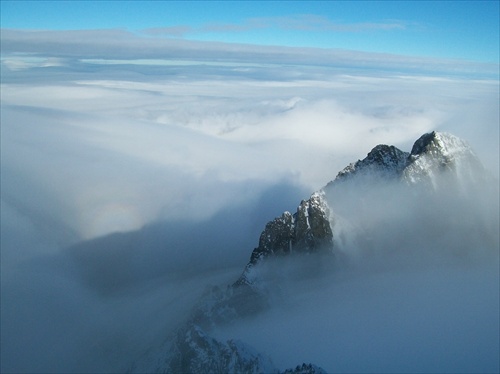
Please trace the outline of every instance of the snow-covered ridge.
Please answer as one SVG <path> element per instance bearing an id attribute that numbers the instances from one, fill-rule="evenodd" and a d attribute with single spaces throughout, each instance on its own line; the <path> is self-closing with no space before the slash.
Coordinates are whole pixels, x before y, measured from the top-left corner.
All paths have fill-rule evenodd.
<path id="1" fill-rule="evenodd" d="M 437 187 L 439 182 L 435 179 L 443 173 L 448 173 L 448 177 L 452 175 L 456 178 L 458 183 L 462 182 L 467 179 L 475 179 L 477 175 L 483 173 L 483 167 L 470 147 L 465 141 L 449 133 L 434 131 L 423 135 L 415 141 L 410 153 L 402 151 L 393 146 L 379 145 L 373 148 L 364 159 L 351 164 L 338 173 L 337 177 L 327 185 L 326 189 L 352 178 L 370 178 L 370 184 L 374 182 L 373 178 L 377 178 L 383 181 L 389 178 L 399 179 L 409 184 L 416 184 L 421 183 Z"/>
<path id="2" fill-rule="evenodd" d="M 467 143 L 463 140 L 451 134 L 435 132 L 424 135 L 415 142 L 410 155 L 407 167 L 404 169 L 402 177 L 407 183 L 426 183 L 434 188 L 439 188 L 438 177 L 444 175 L 449 178 L 453 178 L 457 184 L 468 183 L 477 179 L 480 175 L 484 173 L 483 166 Z"/>
<path id="3" fill-rule="evenodd" d="M 407 164 L 409 154 L 400 150 L 394 146 L 382 145 L 378 145 L 370 151 L 365 159 L 350 164 L 337 174 L 336 180 L 344 180 L 361 173 L 370 174 L 374 176 L 386 177 L 385 178 L 398 175 L 404 168 Z"/>
<path id="4" fill-rule="evenodd" d="M 463 154 L 472 152 L 470 146 L 463 140 L 449 133 L 432 131 L 434 132 L 422 135 L 414 144 L 411 151 L 411 156 L 416 156 L 425 153 L 432 153 L 433 155 L 437 155 L 441 154 L 443 156 L 450 157 L 455 154 Z"/>

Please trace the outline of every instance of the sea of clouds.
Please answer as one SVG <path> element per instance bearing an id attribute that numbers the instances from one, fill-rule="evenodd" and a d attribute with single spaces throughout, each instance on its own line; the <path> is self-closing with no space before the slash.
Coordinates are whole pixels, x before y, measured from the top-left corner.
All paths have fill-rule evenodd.
<path id="1" fill-rule="evenodd" d="M 142 45 L 139 37 L 116 32 L 72 35 L 2 31 L 1 134 L 1 372 L 95 372 L 124 370 L 139 353 L 157 343 L 181 322 L 207 285 L 232 283 L 244 268 L 266 222 L 288 210 L 333 179 L 346 164 L 362 158 L 378 143 L 391 144 L 408 151 L 420 135 L 431 130 L 448 131 L 467 140 L 498 183 L 499 86 L 490 66 L 458 62 L 426 60 L 342 51 L 329 54 L 322 50 L 225 45 L 221 43 L 176 43 L 153 39 Z M 498 258 L 481 272 L 450 269 L 419 272 L 413 277 L 402 277 L 394 273 L 352 277 L 335 287 L 299 292 L 293 302 L 307 307 L 292 308 L 283 316 L 278 307 L 251 324 L 231 332 L 270 354 L 279 366 L 287 367 L 299 357 L 338 372 L 448 369 L 452 371 L 498 371 L 498 360 L 491 357 L 498 349 Z M 463 355 L 464 345 L 451 346 L 452 338 L 477 341 L 477 354 Z M 409 288 L 417 290 L 408 304 L 399 304 Z M 462 360 L 447 366 L 436 361 L 443 353 L 449 362 L 461 356 Z M 446 349 L 438 342 L 442 327 L 451 331 L 444 339 Z M 482 357 L 483 366 L 474 366 L 472 359 Z M 274 340 L 257 331 L 273 331 Z M 381 320 L 385 313 L 402 319 Z"/>

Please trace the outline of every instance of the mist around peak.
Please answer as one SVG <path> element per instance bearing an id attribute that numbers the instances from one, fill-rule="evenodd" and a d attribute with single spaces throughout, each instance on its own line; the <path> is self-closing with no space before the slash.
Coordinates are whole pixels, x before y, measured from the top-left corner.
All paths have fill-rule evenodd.
<path id="1" fill-rule="evenodd" d="M 451 176 L 447 168 L 434 175 L 434 185 L 405 183 L 403 170 L 399 170 L 401 179 L 388 175 L 385 181 L 367 165 L 374 163 L 386 169 L 387 163 L 378 163 L 372 152 L 379 150 L 379 145 L 355 168 L 347 170 L 354 173 L 347 178 L 340 173 L 337 180 L 325 187 L 325 197 L 332 214 L 333 245 L 330 251 L 273 257 L 252 268 L 254 285 L 265 293 L 269 304 L 264 310 L 234 325 L 220 327 L 216 332 L 221 340 L 234 335 L 267 353 L 282 367 L 291 367 L 297 359 L 317 364 L 328 372 L 493 372 L 498 369 L 498 293 L 499 237 L 498 186 L 481 168 L 470 173 L 479 179 L 466 181 L 456 176 L 468 171 L 460 168 L 482 166 L 472 153 L 466 152 L 475 161 L 464 165 L 458 157 L 448 161 L 458 163 Z M 436 152 L 427 150 L 428 154 L 433 154 L 441 162 Z"/>
<path id="2" fill-rule="evenodd" d="M 386 144 L 408 152 L 418 137 L 434 130 L 452 133 L 469 142 L 488 171 L 498 178 L 498 82 L 493 79 L 433 76 L 429 70 L 404 76 L 395 71 L 295 65 L 204 65 L 198 61 L 185 65 L 173 61 L 167 66 L 88 64 L 80 56 L 60 62 L 65 66 L 27 67 L 20 70 L 2 69 L 1 144 L 1 372 L 124 372 L 143 350 L 160 346 L 174 329 L 182 323 L 207 287 L 233 284 L 243 272 L 266 224 L 286 210 L 292 211 L 351 162 L 364 158 L 375 145 Z M 280 285 L 272 296 L 269 310 L 219 334 L 239 339 L 271 356 L 275 365 L 283 370 L 309 361 L 331 372 L 368 371 L 498 371 L 498 179 L 453 198 L 444 192 L 455 189 L 449 183 L 436 197 L 408 196 L 390 183 L 384 188 L 347 188 L 343 199 L 332 199 L 334 249 L 339 251 L 333 264 L 308 255 L 269 265 L 263 277 Z"/>

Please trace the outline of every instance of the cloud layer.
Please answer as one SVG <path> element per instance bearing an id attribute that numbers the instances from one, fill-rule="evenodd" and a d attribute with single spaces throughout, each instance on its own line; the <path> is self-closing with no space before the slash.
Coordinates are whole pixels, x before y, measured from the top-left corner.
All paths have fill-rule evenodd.
<path id="1" fill-rule="evenodd" d="M 298 65 L 329 66 L 340 68 L 353 68 L 376 69 L 416 73 L 436 73 L 448 75 L 469 75 L 498 78 L 498 63 L 480 63 L 461 60 L 450 60 L 405 56 L 381 53 L 371 53 L 337 49 L 306 48 L 225 43 L 219 42 L 205 42 L 172 38 L 152 37 L 151 35 L 158 35 L 163 30 L 155 29 L 139 34 L 122 29 L 102 30 L 76 30 L 56 31 L 42 30 L 30 31 L 2 29 L 2 54 L 7 56 L 12 55 L 26 54 L 31 57 L 35 56 L 77 59 L 174 59 L 214 61 L 266 63 Z M 339 26 L 358 29 L 374 27 L 371 23 L 358 25 Z M 163 31 L 173 34 L 179 34 L 186 31 L 182 28 L 171 28 Z"/>
<path id="2" fill-rule="evenodd" d="M 141 37 L 124 31 L 25 32 L 2 29 L 1 183 L 2 243 L 2 371 L 96 371 L 123 370 L 131 356 L 160 340 L 176 325 L 208 284 L 224 284 L 233 280 L 242 269 L 265 223 L 331 180 L 348 163 L 364 157 L 375 144 L 386 143 L 408 150 L 419 135 L 430 130 L 446 130 L 468 140 L 491 172 L 498 177 L 498 82 L 486 71 L 487 80 L 470 78 L 485 66 L 465 63 L 454 66 L 461 76 L 449 74 L 450 62 L 342 51 L 262 47 Z M 384 295 L 383 286 L 398 279 L 389 275 L 375 281 L 374 294 L 387 301 L 400 298 L 404 290 L 397 288 Z M 375 298 L 364 298 L 365 291 L 360 284 L 352 286 L 357 311 L 376 307 Z M 368 335 L 379 333 L 375 323 L 366 330 L 359 343 L 367 345 Z M 327 303 L 324 311 L 339 316 L 339 306 Z M 313 306 L 319 296 L 299 293 L 298 297 L 310 298 Z M 299 313 L 291 312 L 289 319 L 302 323 Z M 472 289 L 482 287 L 481 278 L 472 281 Z M 438 278 L 436 286 L 446 288 L 446 279 Z M 484 281 L 488 284 L 497 275 L 489 272 Z M 277 352 L 279 364 L 287 361 Z M 419 296 L 435 297 L 433 291 Z M 317 335 L 322 344 L 328 337 Z M 490 300 L 484 292 L 476 296 Z M 486 312 L 485 321 L 494 315 Z"/>

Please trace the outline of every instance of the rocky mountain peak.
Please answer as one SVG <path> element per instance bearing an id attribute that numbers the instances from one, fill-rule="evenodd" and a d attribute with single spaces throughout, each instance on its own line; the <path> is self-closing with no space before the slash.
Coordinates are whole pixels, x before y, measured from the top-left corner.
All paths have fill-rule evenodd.
<path id="1" fill-rule="evenodd" d="M 339 173 L 334 180 L 327 184 L 326 191 L 353 178 L 365 178 L 369 185 L 379 181 L 385 182 L 389 179 L 399 179 L 411 184 L 420 182 L 424 185 L 436 185 L 435 177 L 456 178 L 458 183 L 462 180 L 475 180 L 477 176 L 484 169 L 468 144 L 456 136 L 443 132 L 432 131 L 423 135 L 415 141 L 410 153 L 402 151 L 394 146 L 378 145 L 371 150 L 364 159 L 350 164 Z M 361 185 L 367 184 L 361 181 Z"/>
<path id="2" fill-rule="evenodd" d="M 350 164 L 341 171 L 340 171 L 334 181 L 341 181 L 361 174 L 384 177 L 395 176 L 400 173 L 407 163 L 409 154 L 393 146 L 384 145 L 380 144 L 373 148 L 364 159 Z"/>
<path id="3" fill-rule="evenodd" d="M 408 153 L 402 151 L 397 148 L 393 146 L 383 145 L 378 145 L 372 149 L 362 163 L 365 164 L 376 164 L 387 167 L 404 166 L 404 160 Z"/>
<path id="4" fill-rule="evenodd" d="M 296 254 L 317 252 L 333 248 L 333 235 L 331 225 L 330 211 L 323 192 L 316 192 L 307 200 L 302 200 L 296 211 L 293 215 L 288 211 L 284 212 L 281 216 L 267 223 L 259 239 L 259 246 L 253 250 L 250 260 L 241 276 L 235 284 L 236 285 L 253 284 L 251 273 L 252 267 L 268 257 L 276 257 L 296 253 Z"/>
<path id="5" fill-rule="evenodd" d="M 433 180 L 438 176 L 456 179 L 456 183 L 462 180 L 475 181 L 477 172 L 482 172 L 483 166 L 467 143 L 463 140 L 449 133 L 439 132 L 434 131 L 423 135 L 414 143 L 408 161 L 408 165 L 404 170 L 402 178 L 409 183 L 424 181 L 435 186 L 437 181 Z"/>
<path id="6" fill-rule="evenodd" d="M 316 251 L 324 247 L 329 247 L 332 243 L 332 231 L 330 225 L 330 212 L 323 195 L 320 191 L 312 195 L 308 200 L 302 200 L 296 211 L 293 215 L 288 211 L 283 213 L 281 217 L 275 219 L 267 223 L 263 232 L 261 233 L 258 246 L 252 253 L 250 261 L 253 264 L 266 257 L 271 256 L 277 256 L 294 252 L 299 253 Z"/>
<path id="7" fill-rule="evenodd" d="M 432 131 L 431 133 L 426 133 L 416 140 L 411 151 L 411 156 L 415 157 L 422 154 L 431 154 L 435 156 L 439 155 L 446 156 L 450 156 L 455 154 L 468 153 L 472 153 L 469 145 L 463 140 L 449 133 Z"/>
<path id="8" fill-rule="evenodd" d="M 418 139 L 415 142 L 413 146 L 411 151 L 411 155 L 414 156 L 424 153 L 430 148 L 434 147 L 435 148 L 439 148 L 437 144 L 437 134 L 434 130 L 433 132 L 424 134 Z"/>

